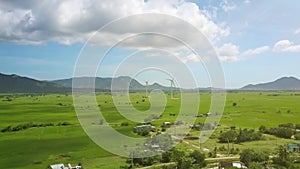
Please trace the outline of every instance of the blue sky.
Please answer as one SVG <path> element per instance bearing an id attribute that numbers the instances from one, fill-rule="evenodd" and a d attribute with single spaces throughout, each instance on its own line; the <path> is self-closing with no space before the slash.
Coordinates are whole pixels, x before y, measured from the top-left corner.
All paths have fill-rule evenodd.
<path id="1" fill-rule="evenodd" d="M 104 25 L 116 19 L 132 15 L 153 12 L 175 16 L 188 22 L 195 27 L 206 37 L 219 59 L 224 71 L 227 88 L 238 88 L 250 83 L 255 83 L 271 81 L 284 76 L 294 76 L 300 78 L 299 64 L 300 44 L 300 1 L 287 1 L 247 0 L 195 1 L 169 0 L 165 1 L 153 0 L 144 1 L 140 0 L 122 1 L 115 1 L 105 0 L 97 2 L 88 0 L 62 1 L 36 1 L 32 0 L 24 1 L 13 0 L 0 2 L 0 55 L 0 73 L 17 74 L 43 80 L 59 79 L 72 77 L 75 65 L 81 50 L 82 54 L 93 55 L 111 45 L 113 41 L 127 34 L 128 30 L 141 30 L 168 31 L 183 34 L 187 37 L 194 37 L 181 24 L 164 22 L 162 18 L 143 18 L 143 20 L 135 20 L 121 24 L 117 27 L 107 27 L 105 32 L 99 33 L 95 36 L 95 32 Z M 113 76 L 120 64 L 124 63 L 123 69 L 118 71 L 117 75 L 129 75 L 125 72 L 134 71 L 134 68 L 146 68 L 150 65 L 157 65 L 162 68 L 166 68 L 165 72 L 153 69 L 137 70 L 136 77 L 142 83 L 148 79 L 150 83 L 157 82 L 168 85 L 166 80 L 169 76 L 167 70 L 174 71 L 178 70 L 177 63 L 187 65 L 200 86 L 209 86 L 209 77 L 205 70 L 205 62 L 180 47 L 176 44 L 161 37 L 149 36 L 141 38 L 133 38 L 115 47 L 99 65 L 97 76 Z M 88 63 L 90 64 L 99 62 L 98 57 Z M 176 73 L 181 78 L 185 76 L 180 71 Z M 87 41 L 87 47 L 82 49 Z M 94 34 L 93 40 L 88 41 Z M 190 87 L 187 83 L 182 85 Z M 160 47 L 160 51 L 155 50 Z"/>

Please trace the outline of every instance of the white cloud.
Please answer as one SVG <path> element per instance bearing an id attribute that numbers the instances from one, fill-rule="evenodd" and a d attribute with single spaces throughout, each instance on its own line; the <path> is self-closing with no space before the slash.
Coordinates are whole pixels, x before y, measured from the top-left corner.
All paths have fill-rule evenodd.
<path id="1" fill-rule="evenodd" d="M 245 5 L 246 4 L 250 4 L 251 2 L 251 0 L 244 0 Z"/>
<path id="2" fill-rule="evenodd" d="M 187 56 L 181 59 L 183 63 L 194 62 L 200 62 L 200 58 L 198 56 L 193 53 L 192 53 Z"/>
<path id="3" fill-rule="evenodd" d="M 296 52 L 300 52 L 300 45 L 296 45 L 292 42 L 288 40 L 280 40 L 282 41 L 278 41 L 274 46 L 273 50 L 276 51 L 281 51 Z"/>
<path id="4" fill-rule="evenodd" d="M 226 44 L 225 44 L 221 47 L 216 49 L 216 51 L 218 55 L 220 60 L 223 61 L 235 61 L 239 60 L 239 53 L 240 55 L 239 47 L 233 44 L 229 43 L 228 43 Z"/>
<path id="5" fill-rule="evenodd" d="M 299 28 L 295 30 L 294 33 L 295 34 L 300 34 L 300 28 Z"/>
<path id="6" fill-rule="evenodd" d="M 246 51 L 241 54 L 243 55 L 247 55 L 245 56 L 252 55 L 257 55 L 265 52 L 270 50 L 270 47 L 268 46 L 263 46 L 261 47 L 260 47 L 253 49 L 246 50 Z"/>
<path id="7" fill-rule="evenodd" d="M 212 19 L 217 17 L 218 8 L 217 7 L 209 6 L 208 7 L 204 7 L 201 11 L 202 13 L 206 15 L 209 19 Z"/>
<path id="8" fill-rule="evenodd" d="M 247 56 L 252 56 L 261 54 L 270 50 L 270 48 L 269 46 L 265 46 L 259 47 L 253 49 L 249 49 L 243 52 L 240 51 L 238 46 L 231 43 L 226 43 L 228 44 L 225 44 L 221 47 L 216 49 L 216 51 L 218 55 L 220 60 L 224 62 L 229 61 L 238 61 L 244 59 L 246 59 Z"/>
<path id="9" fill-rule="evenodd" d="M 99 1 L 87 0 L 42 1 L 36 1 L 30 0 L 22 2 L 13 0 L 9 1 L 0 1 L 0 14 L 1 18 L 0 23 L 1 28 L 0 33 L 0 41 L 25 44 L 38 44 L 50 41 L 56 41 L 63 44 L 69 44 L 86 41 L 92 34 L 104 25 L 118 18 L 135 14 L 154 12 L 172 15 L 178 17 L 187 21 L 196 27 L 211 41 L 215 41 L 221 37 L 228 36 L 230 32 L 229 28 L 224 25 L 219 25 L 212 21 L 208 14 L 203 11 L 194 3 L 181 1 L 182 0 L 170 1 L 150 0 L 145 2 L 144 0 L 130 0 L 125 3 L 121 0 L 103 0 Z M 182 24 L 165 22 L 164 18 L 143 18 L 140 20 L 129 22 L 98 36 L 102 38 L 106 37 L 104 41 L 102 39 L 100 43 L 108 44 L 111 42 L 110 38 L 118 38 L 120 34 L 125 35 L 130 35 L 129 30 L 149 30 L 153 29 L 160 30 L 176 31 L 191 38 L 196 38 L 185 29 Z M 139 41 L 129 43 L 136 45 L 142 45 Z M 149 44 L 156 44 L 157 40 L 154 38 Z M 148 42 L 151 38 L 142 39 Z"/>
<path id="10" fill-rule="evenodd" d="M 226 12 L 231 11 L 229 10 L 234 10 L 236 7 L 236 5 L 227 1 L 228 0 L 222 0 L 220 3 L 220 7 L 222 7 L 222 9 Z"/>

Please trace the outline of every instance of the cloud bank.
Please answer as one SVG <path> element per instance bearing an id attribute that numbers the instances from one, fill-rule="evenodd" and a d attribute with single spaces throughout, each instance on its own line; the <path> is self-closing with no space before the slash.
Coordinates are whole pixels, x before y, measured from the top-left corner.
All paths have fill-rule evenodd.
<path id="1" fill-rule="evenodd" d="M 196 4 L 179 0 L 177 1 L 169 1 L 151 0 L 144 2 L 144 0 L 130 0 L 125 2 L 121 0 L 103 0 L 99 1 L 85 0 L 44 1 L 26 0 L 28 1 L 9 0 L 11 1 L 1 1 L 0 6 L 0 17 L 1 15 L 0 25 L 2 28 L 0 31 L 0 41 L 21 44 L 39 44 L 46 43 L 50 41 L 54 41 L 63 44 L 71 44 L 79 42 L 84 42 L 96 31 L 103 26 L 113 20 L 130 15 L 153 12 L 172 15 L 178 17 L 187 21 L 196 27 L 212 42 L 221 37 L 229 35 L 229 28 L 221 24 L 217 24 L 208 17 L 204 10 L 200 10 Z M 117 38 L 120 34 L 131 33 L 127 30 L 136 29 L 142 29 L 146 27 L 154 27 L 159 30 L 169 28 L 173 26 L 171 31 L 176 31 L 187 34 L 187 36 L 193 37 L 178 24 L 165 22 L 159 18 L 156 18 L 150 22 L 133 21 L 124 25 L 118 29 L 113 29 L 106 33 L 98 36 L 102 39 L 100 43 L 109 44 L 109 38 Z M 103 38 L 107 38 L 107 41 L 103 41 Z M 142 18 L 145 20 L 149 18 Z"/>

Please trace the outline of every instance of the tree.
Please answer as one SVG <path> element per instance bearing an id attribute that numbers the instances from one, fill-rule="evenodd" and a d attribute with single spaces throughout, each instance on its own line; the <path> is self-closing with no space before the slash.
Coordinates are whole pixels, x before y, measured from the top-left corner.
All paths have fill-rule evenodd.
<path id="1" fill-rule="evenodd" d="M 277 136 L 277 137 L 286 138 L 290 139 L 291 137 L 294 133 L 294 129 L 290 128 L 283 127 L 280 127 L 276 128 L 271 128 L 268 130 L 269 131 L 265 133 L 270 134 Z"/>
<path id="2" fill-rule="evenodd" d="M 279 124 L 278 127 L 292 128 L 294 128 L 294 127 L 293 123 L 287 123 L 285 124 Z"/>
<path id="3" fill-rule="evenodd" d="M 250 162 L 248 168 L 251 169 L 265 169 L 265 167 L 260 163 L 254 162 Z"/>
<path id="4" fill-rule="evenodd" d="M 180 169 L 187 169 L 191 168 L 192 164 L 192 159 L 187 157 L 186 156 L 185 152 L 177 149 L 173 149 L 173 160 L 176 161 L 177 168 Z"/>
<path id="5" fill-rule="evenodd" d="M 240 158 L 241 162 L 245 163 L 245 165 L 250 166 L 248 165 L 252 162 L 257 162 L 261 163 L 263 162 L 267 162 L 269 158 L 269 155 L 265 152 L 257 152 L 252 149 L 244 149 L 240 155 Z"/>
<path id="6" fill-rule="evenodd" d="M 289 138 L 289 140 L 294 133 L 294 130 L 290 128 L 286 128 L 280 127 L 278 129 L 277 127 L 277 132 L 276 136 L 284 138 Z"/>
<path id="7" fill-rule="evenodd" d="M 222 133 L 219 138 L 219 142 L 222 143 L 234 142 L 237 136 L 237 135 L 236 131 L 232 130 L 228 130 L 230 131 L 224 132 Z"/>
<path id="8" fill-rule="evenodd" d="M 259 131 L 263 133 L 266 133 L 267 129 L 267 127 L 263 125 L 262 124 L 259 128 Z"/>
<path id="9" fill-rule="evenodd" d="M 300 133 L 295 134 L 294 136 L 296 140 L 300 140 Z"/>
<path id="10" fill-rule="evenodd" d="M 250 141 L 260 140 L 262 136 L 262 134 L 258 132 L 254 132 L 256 131 L 252 129 L 251 130 L 245 129 L 241 130 L 243 129 L 240 129 L 236 141 L 238 143 Z"/>
<path id="11" fill-rule="evenodd" d="M 161 162 L 164 163 L 169 163 L 171 161 L 172 157 L 172 151 L 170 150 L 167 151 L 162 153 L 162 158 Z"/>
<path id="12" fill-rule="evenodd" d="M 201 168 L 206 166 L 205 157 L 205 155 L 198 151 L 196 151 L 196 150 L 189 154 L 187 154 L 183 151 L 173 148 L 172 149 L 168 151 L 172 152 L 172 161 L 175 161 L 176 163 L 177 169 L 180 169 Z"/>
<path id="13" fill-rule="evenodd" d="M 281 146 L 283 145 L 279 146 L 278 151 L 278 157 L 273 158 L 273 162 L 276 164 L 278 164 L 282 166 L 289 167 L 291 165 L 291 161 L 290 154 L 287 149 L 283 146 Z"/>
<path id="14" fill-rule="evenodd" d="M 192 160 L 191 158 L 186 156 L 182 156 L 177 163 L 177 168 L 180 169 L 188 169 L 192 168 Z"/>
<path id="15" fill-rule="evenodd" d="M 205 155 L 200 152 L 201 151 L 194 150 L 190 155 L 190 156 L 193 160 L 193 164 L 197 166 L 199 168 L 201 168 L 206 166 Z"/>

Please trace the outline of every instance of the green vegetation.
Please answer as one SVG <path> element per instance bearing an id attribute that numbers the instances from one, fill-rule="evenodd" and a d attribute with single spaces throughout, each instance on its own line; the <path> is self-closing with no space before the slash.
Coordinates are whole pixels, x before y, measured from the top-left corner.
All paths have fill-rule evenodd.
<path id="1" fill-rule="evenodd" d="M 271 128 L 269 129 L 264 126 L 263 125 L 259 127 L 259 129 L 262 133 L 274 135 L 278 137 L 285 138 L 289 139 L 290 138 L 295 134 L 295 131 L 293 123 L 289 123 L 285 124 L 279 124 L 277 128 Z"/>
<path id="2" fill-rule="evenodd" d="M 47 95 L 41 94 L 1 94 L 0 99 L 0 131 L 0 147 L 1 151 L 0 158 L 0 167 L 10 169 L 35 169 L 46 168 L 49 164 L 62 163 L 82 164 L 86 168 L 92 169 L 97 168 L 109 169 L 129 165 L 125 162 L 130 158 L 118 157 L 102 149 L 89 139 L 79 124 L 72 102 L 72 96 L 67 94 L 51 94 Z M 225 110 L 219 126 L 213 123 L 203 125 L 206 118 L 203 114 L 209 112 L 210 102 L 210 92 L 201 92 L 199 116 L 194 124 L 199 124 L 198 128 L 190 131 L 189 136 L 178 145 L 178 151 L 183 151 L 185 155 L 180 164 L 171 165 L 196 165 L 196 153 L 192 158 L 191 153 L 200 147 L 208 151 L 200 151 L 208 157 L 217 157 L 221 154 L 226 156 L 228 152 L 232 154 L 237 154 L 249 148 L 255 151 L 259 150 L 280 157 L 285 157 L 278 152 L 277 146 L 294 142 L 300 137 L 296 129 L 300 130 L 300 109 L 298 105 L 300 100 L 300 92 L 228 92 Z M 97 98 L 98 104 L 105 119 L 111 126 L 121 133 L 131 137 L 143 137 L 133 132 L 133 128 L 141 124 L 125 119 L 117 110 L 109 93 L 98 93 Z M 156 131 L 147 133 L 151 135 L 163 132 L 168 126 L 162 127 L 165 121 L 173 124 L 180 123 L 176 121 L 177 115 L 180 110 L 180 99 L 174 100 L 168 98 L 168 103 L 163 113 L 144 117 L 156 127 Z M 139 110 L 146 110 L 150 107 L 149 99 L 144 97 L 144 93 L 131 93 L 130 97 L 132 106 Z M 211 129 L 216 126 L 216 130 L 209 140 L 200 145 L 197 137 L 200 132 Z M 157 159 L 146 161 L 145 164 L 165 162 L 167 167 L 167 163 L 174 161 L 168 151 Z M 282 160 L 275 160 L 277 165 L 285 165 L 284 161 L 293 162 L 297 156 L 290 155 L 291 161 L 287 157 Z M 291 131 L 289 135 L 281 138 L 280 134 L 269 133 L 273 127 L 277 133 L 283 133 L 282 129 Z M 103 119 L 96 119 L 95 125 L 104 125 Z M 249 166 L 257 166 L 262 163 L 255 161 L 249 162 Z M 72 125 L 63 125 L 64 121 Z M 176 99 L 180 97 L 176 92 L 175 94 Z M 129 103 L 118 103 L 124 105 Z M 290 124 L 294 124 L 292 128 Z M 15 132 L 7 132 L 15 130 Z"/>
<path id="3" fill-rule="evenodd" d="M 269 154 L 265 152 L 262 152 L 256 151 L 252 149 L 245 149 L 241 152 L 240 157 L 241 162 L 242 162 L 248 166 L 252 163 L 254 162 L 257 163 L 266 163 L 269 159 Z M 257 166 L 258 165 L 252 164 L 253 165 Z"/>
<path id="4" fill-rule="evenodd" d="M 36 124 L 32 123 L 20 124 L 14 127 L 10 126 L 8 126 L 1 130 L 1 132 L 13 132 L 17 131 L 24 130 L 31 128 L 37 127 L 41 127 L 56 126 L 64 126 L 71 125 L 71 124 L 67 122 L 63 122 L 61 123 L 56 124 L 52 123 L 48 123 Z"/>

